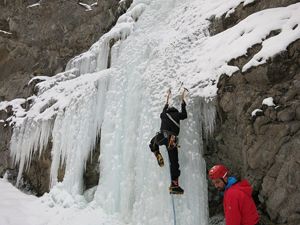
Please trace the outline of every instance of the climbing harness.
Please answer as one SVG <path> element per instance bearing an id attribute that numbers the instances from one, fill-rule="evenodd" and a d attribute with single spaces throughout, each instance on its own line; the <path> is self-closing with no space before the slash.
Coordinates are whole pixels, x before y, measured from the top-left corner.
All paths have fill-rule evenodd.
<path id="1" fill-rule="evenodd" d="M 168 149 L 172 149 L 175 148 L 177 143 L 176 142 L 176 136 L 175 135 L 171 135 L 169 138 Z"/>

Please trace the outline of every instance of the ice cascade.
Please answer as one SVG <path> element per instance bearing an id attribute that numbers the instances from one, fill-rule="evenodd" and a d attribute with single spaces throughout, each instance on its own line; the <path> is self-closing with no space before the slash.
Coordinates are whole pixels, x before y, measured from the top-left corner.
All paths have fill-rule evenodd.
<path id="1" fill-rule="evenodd" d="M 24 170 L 29 167 L 31 158 L 36 155 L 41 155 L 50 145 L 52 158 L 51 171 L 51 184 L 55 189 L 52 194 L 56 194 L 62 189 L 73 196 L 82 195 L 84 187 L 82 178 L 86 163 L 94 148 L 97 139 L 101 134 L 99 163 L 100 169 L 100 177 L 98 186 L 92 203 L 93 207 L 101 207 L 108 215 L 118 213 L 124 222 L 134 225 L 172 225 L 174 217 L 168 188 L 170 183 L 169 165 L 166 149 L 162 146 L 161 151 L 166 163 L 164 168 L 159 168 L 148 146 L 149 140 L 158 131 L 160 120 L 159 115 L 165 103 L 165 93 L 168 88 L 172 88 L 171 105 L 180 106 L 181 91 L 180 87 L 185 81 L 185 74 L 181 71 L 188 59 L 183 57 L 185 51 L 192 50 L 187 36 L 199 40 L 205 36 L 202 26 L 207 25 L 205 21 L 192 27 L 197 31 L 184 32 L 174 29 L 177 25 L 171 18 L 176 18 L 184 3 L 171 0 L 159 1 L 136 0 L 128 11 L 121 17 L 115 27 L 92 46 L 90 50 L 76 57 L 69 62 L 64 72 L 50 78 L 45 78 L 37 85 L 39 93 L 30 99 L 32 102 L 30 108 L 23 117 L 15 119 L 15 126 L 11 144 L 11 153 L 19 167 L 18 181 Z M 181 172 L 180 183 L 185 190 L 185 195 L 175 198 L 177 225 L 206 225 L 208 220 L 206 171 L 203 156 L 203 136 L 213 131 L 215 111 L 213 105 L 190 89 L 187 100 L 188 119 L 181 122 L 179 160 Z M 64 166 L 65 174 L 62 183 L 57 181 L 58 169 Z M 184 16 L 177 19 L 185 21 Z"/>

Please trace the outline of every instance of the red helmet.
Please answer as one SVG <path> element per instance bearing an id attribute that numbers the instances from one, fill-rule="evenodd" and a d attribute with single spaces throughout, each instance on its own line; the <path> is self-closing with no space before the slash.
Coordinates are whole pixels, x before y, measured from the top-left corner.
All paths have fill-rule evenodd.
<path id="1" fill-rule="evenodd" d="M 225 178 L 227 175 L 229 171 L 228 170 L 224 165 L 217 165 L 213 166 L 209 171 L 209 175 L 208 173 L 210 179 L 212 179 Z"/>

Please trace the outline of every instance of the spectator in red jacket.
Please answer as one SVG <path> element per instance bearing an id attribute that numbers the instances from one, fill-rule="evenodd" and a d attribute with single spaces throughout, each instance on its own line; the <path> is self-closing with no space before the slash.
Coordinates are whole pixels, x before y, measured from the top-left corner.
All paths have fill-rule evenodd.
<path id="1" fill-rule="evenodd" d="M 223 203 L 226 225 L 255 225 L 259 223 L 259 218 L 257 210 L 254 201 L 252 197 L 252 188 L 247 180 L 242 180 L 239 183 L 235 177 L 228 177 L 228 170 L 225 166 L 221 165 L 214 165 L 209 171 L 209 177 L 212 181 L 213 185 L 220 191 L 224 193 Z"/>

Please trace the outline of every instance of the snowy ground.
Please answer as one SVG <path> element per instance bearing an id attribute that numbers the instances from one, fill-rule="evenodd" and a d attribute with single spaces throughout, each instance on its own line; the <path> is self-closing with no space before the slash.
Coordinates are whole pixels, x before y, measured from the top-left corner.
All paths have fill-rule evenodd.
<path id="1" fill-rule="evenodd" d="M 49 207 L 49 204 L 43 202 L 43 198 L 40 199 L 34 196 L 23 193 L 14 187 L 14 186 L 4 179 L 0 179 L 0 225 L 84 225 L 125 225 L 116 216 L 112 215 L 107 216 L 100 208 L 89 206 L 83 208 L 76 205 L 71 206 L 73 207 L 65 207 L 57 206 Z"/>
<path id="2" fill-rule="evenodd" d="M 0 202 L 0 225 L 84 225 L 126 225 L 116 216 L 106 215 L 101 208 L 93 207 L 92 206 L 84 208 L 76 207 L 76 205 L 67 208 L 55 206 L 51 207 L 47 204 L 43 203 L 43 201 L 34 196 L 26 194 L 17 189 L 5 179 L 0 179 L 0 191 L 1 195 Z M 210 219 L 210 225 L 223 225 L 223 217 L 217 217 Z"/>
<path id="3" fill-rule="evenodd" d="M 205 164 L 202 154 L 202 135 L 206 135 L 213 129 L 215 110 L 207 101 L 215 96 L 217 80 L 223 72 L 229 75 L 240 69 L 227 64 L 231 59 L 244 55 L 252 45 L 262 43 L 262 49 L 243 66 L 243 71 L 263 63 L 271 56 L 285 49 L 288 44 L 300 37 L 300 16 L 299 11 L 300 3 L 288 7 L 266 10 L 250 16 L 225 32 L 209 37 L 207 32 L 208 20 L 212 15 L 221 16 L 224 12 L 228 15 L 243 1 L 245 6 L 253 1 L 231 0 L 135 0 L 126 14 L 121 17 L 115 27 L 92 46 L 90 50 L 76 57 L 69 62 L 65 72 L 52 77 L 38 77 L 44 81 L 38 84 L 39 95 L 30 97 L 33 103 L 29 111 L 25 112 L 20 105 L 26 100 L 18 99 L 11 102 L 0 102 L 0 109 L 5 109 L 7 105 L 13 105 L 16 114 L 7 121 L 15 125 L 11 148 L 11 152 L 20 169 L 18 179 L 29 165 L 33 152 L 42 152 L 50 138 L 52 142 L 51 191 L 36 202 L 34 198 L 22 195 L 13 190 L 13 194 L 26 201 L 26 206 L 10 195 L 4 196 L 0 204 L 1 213 L 3 206 L 9 216 L 2 215 L 3 221 L 11 220 L 13 225 L 19 224 L 20 220 L 29 225 L 45 224 L 50 225 L 82 224 L 99 225 L 172 225 L 208 225 L 207 190 Z M 180 103 L 180 86 L 182 82 L 190 91 L 187 97 L 188 119 L 181 123 L 179 160 L 181 168 L 180 183 L 186 191 L 182 197 L 174 196 L 176 216 L 174 216 L 171 197 L 168 192 L 170 178 L 166 151 L 161 150 L 166 162 L 165 168 L 159 168 L 148 146 L 149 140 L 158 131 L 160 122 L 159 115 L 165 102 L 165 95 L 168 88 L 172 88 L 171 104 L 177 107 Z M 88 201 L 83 196 L 83 171 L 101 129 L 100 181 L 98 187 Z M 62 160 L 66 165 L 63 183 L 57 183 L 57 172 Z M 8 183 L 1 181 L 1 199 L 5 190 L 12 190 Z M 267 37 L 272 30 L 282 30 L 277 36 Z M 20 214 L 15 217 L 11 210 L 20 207 Z M 109 45 L 113 39 L 115 43 L 110 53 Z M 36 220 L 36 213 L 42 215 L 40 220 Z M 110 68 L 106 68 L 110 60 Z"/>

